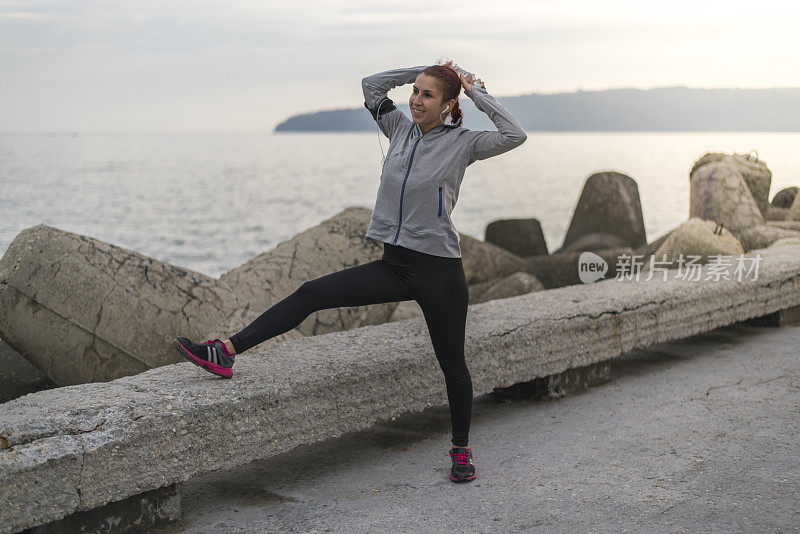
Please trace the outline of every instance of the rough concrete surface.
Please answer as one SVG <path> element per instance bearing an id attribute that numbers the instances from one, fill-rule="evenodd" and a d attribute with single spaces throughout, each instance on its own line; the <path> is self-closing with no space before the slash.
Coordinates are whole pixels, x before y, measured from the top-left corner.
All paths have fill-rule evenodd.
<path id="1" fill-rule="evenodd" d="M 764 162 L 759 160 L 757 155 L 745 154 L 706 153 L 694 163 L 690 171 L 690 177 L 698 169 L 707 164 L 715 162 L 720 162 L 730 167 L 740 174 L 751 193 L 763 217 L 768 214 L 769 200 L 768 195 L 771 184 L 772 173 Z"/>
<path id="2" fill-rule="evenodd" d="M 796 196 L 799 189 L 797 186 L 790 186 L 782 189 L 775 194 L 771 202 L 771 205 L 776 208 L 787 209 L 791 206 Z"/>
<path id="3" fill-rule="evenodd" d="M 435 409 L 234 469 L 207 474 L 184 484 L 183 517 L 174 525 L 152 531 L 161 534 L 260 532 L 547 532 L 800 532 L 800 355 L 800 327 L 768 328 L 729 326 L 681 340 L 630 352 L 612 361 L 612 382 L 558 400 L 497 402 L 490 395 L 475 400 L 471 439 L 478 476 L 473 483 L 457 485 L 448 482 L 449 415 L 445 409 Z"/>
<path id="4" fill-rule="evenodd" d="M 160 344 L 168 343 L 177 335 L 198 336 L 241 306 L 232 290 L 225 283 L 197 272 L 172 265 L 128 249 L 82 235 L 40 224 L 19 232 L 0 260 L 0 332 L 4 340 L 58 385 L 69 385 L 94 381 L 104 381 L 178 361 L 180 357 L 160 349 Z"/>
<path id="5" fill-rule="evenodd" d="M 85 384 L 34 393 L 4 404 L 0 414 L 0 532 L 8 532 L 50 521 L 154 488 L 183 481 L 214 469 L 230 468 L 352 431 L 363 430 L 382 420 L 446 403 L 445 388 L 423 317 L 290 341 L 238 362 L 233 380 L 218 379 L 187 363 L 166 366 L 106 383 Z M 797 240 L 780 240 L 762 251 L 758 279 L 702 281 L 657 278 L 625 281 L 611 280 L 532 293 L 471 306 L 467 318 L 466 354 L 476 394 L 606 360 L 632 349 L 677 339 L 800 304 L 800 248 Z M 701 280 L 709 273 L 704 269 L 697 272 Z"/>
<path id="6" fill-rule="evenodd" d="M 460 232 L 460 246 L 462 253 L 462 262 L 467 284 L 471 285 L 508 276 L 519 271 L 530 272 L 530 268 L 524 259 L 494 244 L 485 242 Z"/>
<path id="7" fill-rule="evenodd" d="M 656 251 L 654 255 L 659 262 L 666 260 L 675 264 L 682 255 L 684 261 L 689 260 L 688 256 L 693 255 L 700 256 L 699 263 L 707 263 L 710 256 L 718 254 L 736 256 L 744 252 L 739 240 L 724 227 L 718 230 L 716 222 L 703 220 L 693 216 L 676 228 Z"/>
<path id="8" fill-rule="evenodd" d="M 738 169 L 728 161 L 713 161 L 693 170 L 690 177 L 690 216 L 721 223 L 739 239 L 742 232 L 753 226 L 764 224 L 764 218 L 752 193 Z"/>
<path id="9" fill-rule="evenodd" d="M 646 234 L 643 221 L 643 217 L 637 182 L 632 178 L 624 174 L 611 170 L 592 174 L 586 179 L 561 248 L 553 253 L 567 252 L 570 244 L 588 234 L 612 234 L 621 237 L 625 246 L 635 248 L 646 244 Z"/>
<path id="10" fill-rule="evenodd" d="M 800 237 L 800 232 L 771 225 L 764 224 L 753 226 L 741 232 L 740 237 L 741 244 L 745 251 L 748 251 L 767 247 L 776 240 L 784 238 L 795 238 Z"/>
<path id="11" fill-rule="evenodd" d="M 513 219 L 503 219 L 491 221 L 485 228 L 485 241 L 501 247 L 520 257 L 533 255 L 548 254 L 547 244 L 543 234 L 540 221 L 535 218 L 515 218 Z"/>
<path id="12" fill-rule="evenodd" d="M 786 229 L 795 231 L 800 232 L 800 221 L 793 221 L 776 220 L 772 221 L 766 221 L 767 226 Z"/>
<path id="13" fill-rule="evenodd" d="M 56 387 L 44 374 L 4 341 L 0 339 L 0 403 L 4 402 L 35 391 Z"/>
<path id="14" fill-rule="evenodd" d="M 786 220 L 789 213 L 789 208 L 784 208 L 772 206 L 769 206 L 765 220 L 768 222 L 791 222 Z"/>

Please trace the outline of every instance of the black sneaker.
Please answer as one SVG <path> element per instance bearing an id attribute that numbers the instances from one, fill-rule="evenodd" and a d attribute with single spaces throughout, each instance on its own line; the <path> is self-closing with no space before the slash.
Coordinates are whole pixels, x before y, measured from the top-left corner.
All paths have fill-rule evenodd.
<path id="1" fill-rule="evenodd" d="M 231 378 L 233 373 L 232 368 L 235 358 L 235 354 L 231 354 L 226 348 L 223 342 L 219 339 L 211 340 L 201 343 L 195 343 L 184 337 L 178 337 L 173 341 L 173 345 L 178 352 L 187 359 L 206 370 L 216 375 L 228 378 Z"/>
<path id="2" fill-rule="evenodd" d="M 472 459 L 472 453 L 470 448 L 462 447 L 452 447 L 450 453 L 452 464 L 450 476 L 451 481 L 456 482 L 467 482 L 475 479 L 476 475 L 475 468 Z"/>

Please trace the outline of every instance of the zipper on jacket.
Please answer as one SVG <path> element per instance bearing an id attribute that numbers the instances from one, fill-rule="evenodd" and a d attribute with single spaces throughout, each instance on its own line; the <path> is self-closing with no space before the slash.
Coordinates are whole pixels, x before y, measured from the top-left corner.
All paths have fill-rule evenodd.
<path id="1" fill-rule="evenodd" d="M 439 198 L 438 217 L 441 217 L 442 207 L 442 186 L 439 186 Z"/>
<path id="2" fill-rule="evenodd" d="M 402 208 L 404 195 L 404 191 L 407 179 L 409 175 L 411 166 L 413 162 L 414 154 L 418 144 L 427 131 L 420 136 L 415 143 L 412 149 L 409 162 L 405 176 L 402 184 L 401 191 L 400 207 L 399 211 L 398 226 L 395 236 L 391 244 L 396 244 L 398 239 L 401 226 L 402 222 Z"/>

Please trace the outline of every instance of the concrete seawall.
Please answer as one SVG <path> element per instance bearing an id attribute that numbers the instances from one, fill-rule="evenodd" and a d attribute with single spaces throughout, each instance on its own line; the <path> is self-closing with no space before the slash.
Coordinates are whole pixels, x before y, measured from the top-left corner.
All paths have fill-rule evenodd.
<path id="1" fill-rule="evenodd" d="M 397 415 L 447 403 L 444 385 L 423 318 L 417 318 L 286 342 L 237 363 L 233 381 L 217 379 L 184 362 L 109 382 L 71 386 L 32 394 L 4 404 L 0 419 L 0 532 L 13 532 L 171 484 L 214 469 L 228 468 L 290 450 L 294 447 L 362 429 Z M 650 280 L 608 280 L 592 284 L 559 288 L 471 306 L 468 315 L 466 350 L 476 394 L 607 360 L 631 349 L 669 341 L 800 305 L 800 240 L 783 240 L 746 256 L 761 255 L 757 279 L 697 281 L 673 278 L 663 281 L 658 273 Z M 701 280 L 707 276 L 707 265 L 701 270 Z"/>

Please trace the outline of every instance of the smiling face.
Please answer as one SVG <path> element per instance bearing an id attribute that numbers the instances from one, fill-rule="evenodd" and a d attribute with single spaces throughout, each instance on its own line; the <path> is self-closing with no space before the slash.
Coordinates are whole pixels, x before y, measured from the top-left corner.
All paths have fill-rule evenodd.
<path id="1" fill-rule="evenodd" d="M 409 104 L 413 122 L 419 124 L 423 133 L 433 127 L 442 124 L 442 120 L 446 119 L 456 100 L 452 99 L 448 102 L 443 101 L 443 92 L 438 81 L 434 77 L 421 73 L 417 77 L 414 83 L 411 96 L 409 100 Z M 441 113 L 449 104 L 450 108 L 447 112 Z"/>

